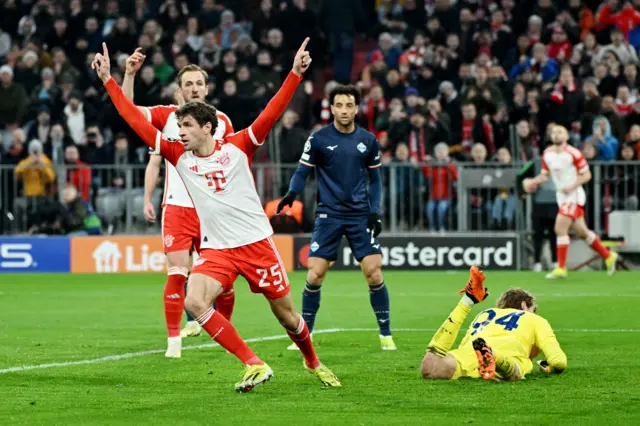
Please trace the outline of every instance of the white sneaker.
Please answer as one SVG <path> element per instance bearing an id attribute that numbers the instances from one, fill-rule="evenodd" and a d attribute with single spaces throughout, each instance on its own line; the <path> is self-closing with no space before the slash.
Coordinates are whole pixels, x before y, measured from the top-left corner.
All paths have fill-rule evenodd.
<path id="1" fill-rule="evenodd" d="M 201 326 L 199 325 L 197 321 L 189 321 L 181 331 L 180 333 L 180 337 L 184 338 L 189 337 L 195 337 L 200 335 L 202 330 Z"/>
<path id="2" fill-rule="evenodd" d="M 299 351 L 299 348 L 295 342 L 294 342 L 286 348 L 288 349 L 286 350 L 293 351 Z M 311 334 L 311 339 L 313 342 L 313 338 Z"/>
<path id="3" fill-rule="evenodd" d="M 168 337 L 168 345 L 167 350 L 164 357 L 171 358 L 181 358 L 181 348 L 182 338 L 178 336 L 179 337 Z"/>
<path id="4" fill-rule="evenodd" d="M 533 271 L 538 273 L 542 272 L 543 268 L 542 269 L 542 264 L 539 262 L 534 264 L 532 269 Z"/>

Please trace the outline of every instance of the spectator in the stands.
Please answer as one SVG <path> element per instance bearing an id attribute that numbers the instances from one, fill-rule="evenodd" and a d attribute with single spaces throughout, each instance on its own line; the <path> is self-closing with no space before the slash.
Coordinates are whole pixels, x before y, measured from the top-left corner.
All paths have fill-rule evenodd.
<path id="1" fill-rule="evenodd" d="M 532 70 L 536 80 L 544 82 L 550 81 L 556 77 L 559 71 L 558 63 L 547 55 L 545 45 L 541 43 L 537 43 L 533 45 L 531 57 L 523 62 L 521 61 L 510 70 L 509 74 L 510 78 L 516 78 L 526 70 Z"/>
<path id="2" fill-rule="evenodd" d="M 78 149 L 75 145 L 70 145 L 65 148 L 64 155 L 64 162 L 66 167 L 67 173 L 66 181 L 73 184 L 79 191 L 84 200 L 89 200 L 89 194 L 91 186 L 92 178 L 91 170 L 85 163 L 80 160 L 80 155 Z"/>
<path id="3" fill-rule="evenodd" d="M 596 148 L 597 152 L 595 159 L 603 161 L 612 160 L 617 159 L 619 142 L 612 134 L 610 124 L 606 117 L 602 116 L 597 116 L 594 121 L 591 136 L 586 139 L 586 141 L 590 141 Z"/>
<path id="4" fill-rule="evenodd" d="M 69 129 L 70 136 L 76 144 L 81 143 L 85 131 L 86 121 L 85 123 L 86 115 L 84 109 L 85 107 L 82 101 L 82 95 L 78 92 L 72 92 L 69 97 L 69 100 L 63 111 L 64 113 L 64 123 L 66 128 Z"/>
<path id="5" fill-rule="evenodd" d="M 462 105 L 462 122 L 460 127 L 453 130 L 451 152 L 455 154 L 457 158 L 464 159 L 468 159 L 473 146 L 480 144 L 484 146 L 486 151 L 491 153 L 495 152 L 495 148 L 492 128 L 489 122 L 478 116 L 477 109 L 473 103 L 468 102 Z"/>
<path id="6" fill-rule="evenodd" d="M 0 67 L 0 130 L 5 129 L 4 138 L 6 143 L 9 138 L 8 133 L 19 127 L 26 112 L 28 104 L 28 98 L 24 86 L 13 81 L 14 73 L 12 68 L 8 65 L 4 65 Z"/>
<path id="7" fill-rule="evenodd" d="M 634 47 L 629 44 L 625 39 L 622 30 L 616 27 L 611 30 L 611 43 L 607 45 L 603 46 L 596 59 L 599 62 L 605 59 L 608 53 L 613 52 L 623 65 L 630 63 L 638 63 L 638 58 L 637 53 Z"/>
<path id="8" fill-rule="evenodd" d="M 513 225 L 515 216 L 517 201 L 513 189 L 509 188 L 500 188 L 493 201 L 492 214 L 493 224 L 496 229 L 511 229 Z M 512 163 L 512 159 L 511 154 L 506 147 L 502 147 L 497 152 L 497 160 L 501 167 L 510 167 Z"/>
<path id="9" fill-rule="evenodd" d="M 430 182 L 429 199 L 426 205 L 426 213 L 428 220 L 429 229 L 433 231 L 443 231 L 447 229 L 449 220 L 448 215 L 455 193 L 455 183 L 458 179 L 458 172 L 456 167 L 451 160 L 449 156 L 449 146 L 445 143 L 438 143 L 434 148 L 435 162 L 428 165 L 422 168 L 423 176 Z"/>
<path id="10" fill-rule="evenodd" d="M 53 187 L 56 175 L 52 164 L 50 160 L 43 152 L 43 147 L 40 141 L 35 139 L 29 142 L 28 148 L 29 156 L 23 160 L 19 162 L 14 170 L 16 180 L 23 183 L 23 193 L 26 198 L 50 195 L 53 191 Z"/>

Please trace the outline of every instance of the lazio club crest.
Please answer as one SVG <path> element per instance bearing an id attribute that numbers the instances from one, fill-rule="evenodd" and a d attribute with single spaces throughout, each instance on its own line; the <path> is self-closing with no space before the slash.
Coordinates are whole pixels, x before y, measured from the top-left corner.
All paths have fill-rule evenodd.
<path id="1" fill-rule="evenodd" d="M 357 146 L 357 149 L 362 153 L 364 153 L 367 149 L 366 145 L 364 143 L 360 142 Z"/>

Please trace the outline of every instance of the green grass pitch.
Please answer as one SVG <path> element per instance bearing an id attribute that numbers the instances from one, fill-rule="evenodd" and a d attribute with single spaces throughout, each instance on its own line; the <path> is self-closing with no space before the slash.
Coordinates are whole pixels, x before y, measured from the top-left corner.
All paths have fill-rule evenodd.
<path id="1" fill-rule="evenodd" d="M 481 308 L 493 305 L 500 292 L 511 286 L 521 286 L 537 294 L 539 313 L 550 321 L 568 358 L 569 368 L 562 376 L 546 377 L 534 371 L 524 382 L 505 384 L 466 380 L 451 382 L 421 380 L 418 368 L 429 339 L 460 298 L 455 292 L 466 283 L 467 273 L 413 272 L 387 272 L 385 278 L 390 290 L 397 352 L 381 352 L 367 290 L 360 273 L 330 271 L 326 279 L 316 330 L 346 329 L 314 335 L 319 357 L 344 381 L 342 389 L 323 389 L 313 376 L 303 370 L 300 353 L 284 350 L 289 343 L 261 296 L 251 294 L 245 282 L 239 280 L 233 322 L 245 339 L 255 339 L 250 345 L 275 370 L 275 379 L 248 394 L 236 394 L 233 387 L 242 370 L 240 363 L 218 346 L 184 350 L 182 360 L 168 360 L 162 355 L 166 343 L 162 305 L 164 275 L 0 275 L 0 425 L 166 424 L 177 425 L 221 424 L 326 425 L 507 424 L 640 424 L 640 318 L 637 311 L 640 301 L 639 272 L 627 272 L 608 277 L 603 273 L 574 273 L 565 281 L 547 282 L 542 275 L 525 272 L 487 272 L 490 299 L 474 309 L 462 331 Z M 304 274 L 290 274 L 295 302 L 299 308 Z M 186 338 L 185 347 L 211 344 L 209 337 Z M 77 362 L 124 354 L 137 355 L 87 364 Z M 6 372 L 11 367 L 59 364 L 43 368 Z"/>

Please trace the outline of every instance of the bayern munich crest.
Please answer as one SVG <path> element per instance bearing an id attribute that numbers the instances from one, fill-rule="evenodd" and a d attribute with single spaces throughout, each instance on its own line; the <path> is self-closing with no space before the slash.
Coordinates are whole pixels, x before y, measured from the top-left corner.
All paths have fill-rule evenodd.
<path id="1" fill-rule="evenodd" d="M 231 161 L 230 155 L 227 153 L 223 153 L 217 158 L 216 158 L 215 162 L 223 166 L 227 166 Z"/>
<path id="2" fill-rule="evenodd" d="M 164 244 L 166 248 L 171 247 L 174 241 L 174 239 L 173 235 L 166 235 L 164 238 Z"/>

